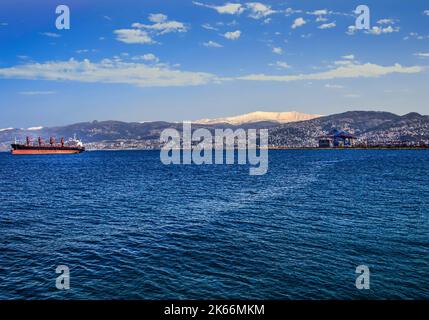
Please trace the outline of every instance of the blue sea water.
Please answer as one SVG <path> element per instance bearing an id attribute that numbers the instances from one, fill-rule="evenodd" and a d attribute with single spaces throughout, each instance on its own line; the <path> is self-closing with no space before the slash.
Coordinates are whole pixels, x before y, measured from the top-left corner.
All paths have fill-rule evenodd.
<path id="1" fill-rule="evenodd" d="M 16 156 L 0 153 L 0 299 L 300 299 L 429 299 L 429 152 L 424 150 L 293 150 L 287 151 L 270 151 L 269 172 L 263 176 L 249 176 L 248 166 L 230 165 L 162 165 L 156 151 L 88 152 L 80 155 L 60 156 Z M 70 269 L 70 290 L 60 291 L 55 286 L 57 265 L 67 265 Z M 355 286 L 357 265 L 367 265 L 370 269 L 370 290 L 357 290 Z"/>

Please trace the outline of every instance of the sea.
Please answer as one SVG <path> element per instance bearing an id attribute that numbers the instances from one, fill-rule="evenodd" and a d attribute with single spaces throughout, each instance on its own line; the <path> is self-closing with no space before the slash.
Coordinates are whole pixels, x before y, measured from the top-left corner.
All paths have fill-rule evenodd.
<path id="1" fill-rule="evenodd" d="M 74 155 L 13 156 L 8 153 L 0 153 L 0 299 L 278 299 L 429 299 L 429 150 L 270 150 L 268 174 L 251 177 L 248 165 L 163 165 L 158 151 L 97 151 Z M 69 289 L 59 290 L 57 266 L 66 266 L 69 272 Z M 358 289 L 356 283 L 361 274 L 356 272 L 358 266 L 367 266 L 369 289 Z"/>

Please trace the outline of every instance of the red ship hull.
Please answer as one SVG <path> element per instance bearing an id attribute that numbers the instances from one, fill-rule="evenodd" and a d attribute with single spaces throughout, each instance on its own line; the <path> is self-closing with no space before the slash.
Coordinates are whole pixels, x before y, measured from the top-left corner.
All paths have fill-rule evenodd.
<path id="1" fill-rule="evenodd" d="M 80 153 L 83 151 L 73 150 L 12 150 L 11 153 L 15 155 L 26 155 L 45 154 L 75 154 Z"/>
<path id="2" fill-rule="evenodd" d="M 17 144 L 13 144 L 12 147 L 11 153 L 15 155 L 30 155 L 53 154 L 76 154 L 84 152 L 86 148 L 80 147 L 65 147 L 67 146 L 62 147 L 58 146 L 59 147 L 41 146 L 40 147 L 34 146 L 29 146 Z"/>

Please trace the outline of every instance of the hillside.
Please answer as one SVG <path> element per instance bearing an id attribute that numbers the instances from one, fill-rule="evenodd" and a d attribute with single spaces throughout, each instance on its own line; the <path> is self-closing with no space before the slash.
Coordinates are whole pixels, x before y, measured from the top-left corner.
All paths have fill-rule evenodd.
<path id="1" fill-rule="evenodd" d="M 285 124 L 270 130 L 270 144 L 274 145 L 293 146 L 316 146 L 318 137 L 327 133 L 333 128 L 342 129 L 346 129 L 353 133 L 361 141 L 375 144 L 379 143 L 384 144 L 392 142 L 429 142 L 429 116 L 424 116 L 417 113 L 412 113 L 402 116 L 387 112 L 363 111 L 352 111 L 339 114 L 336 114 L 307 121 Z"/>
<path id="2" fill-rule="evenodd" d="M 346 129 L 356 135 L 359 141 L 371 144 L 385 144 L 394 142 L 423 143 L 429 144 L 429 116 L 412 113 L 402 116 L 386 112 L 362 111 L 351 111 L 302 121 L 280 124 L 276 121 L 247 122 L 237 125 L 227 123 L 199 124 L 193 123 L 193 129 L 206 128 L 210 130 L 229 128 L 233 129 L 242 128 L 247 129 L 252 128 L 259 129 L 264 128 L 269 129 L 269 142 L 271 146 L 305 147 L 317 146 L 319 136 L 326 134 L 334 128 L 341 129 Z M 86 144 L 95 149 L 100 149 L 112 147 L 117 148 L 157 148 L 161 131 L 167 128 L 174 128 L 180 131 L 182 127 L 182 123 L 157 122 L 131 123 L 116 121 L 93 121 L 58 127 L 44 128 L 14 129 L 10 128 L 0 130 L 0 149 L 5 150 L 9 149 L 10 143 L 16 139 L 23 141 L 27 135 L 36 138 L 40 136 L 46 139 L 50 137 L 70 137 L 76 134 Z"/>

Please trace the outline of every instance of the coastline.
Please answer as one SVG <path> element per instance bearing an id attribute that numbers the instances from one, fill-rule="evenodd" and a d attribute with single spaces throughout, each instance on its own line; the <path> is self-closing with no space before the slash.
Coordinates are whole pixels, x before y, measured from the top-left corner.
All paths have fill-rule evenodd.
<path id="1" fill-rule="evenodd" d="M 329 148 L 307 147 L 269 147 L 268 150 L 284 151 L 295 150 L 297 151 L 302 150 L 318 150 L 322 151 L 326 150 L 326 151 L 349 150 L 390 150 L 394 151 L 399 150 L 429 150 L 429 146 L 425 147 L 358 147 L 336 148 Z M 84 152 L 94 152 L 105 151 L 109 152 L 132 151 L 159 151 L 162 149 L 136 149 L 97 149 L 87 150 Z M 0 154 L 3 153 L 11 153 L 11 150 L 0 150 Z"/>

